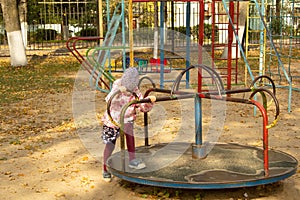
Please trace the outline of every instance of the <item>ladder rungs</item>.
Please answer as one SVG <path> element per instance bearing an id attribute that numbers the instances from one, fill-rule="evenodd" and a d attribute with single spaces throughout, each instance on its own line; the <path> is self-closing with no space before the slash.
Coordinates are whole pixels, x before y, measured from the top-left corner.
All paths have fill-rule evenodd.
<path id="1" fill-rule="evenodd" d="M 253 46 L 251 47 L 256 46 L 260 46 L 260 44 L 256 43 L 258 44 L 248 43 L 247 47 L 248 46 Z"/>
<path id="2" fill-rule="evenodd" d="M 250 0 L 249 5 L 255 5 L 256 4 L 261 5 L 263 3 L 261 2 L 256 2 L 258 3 L 252 2 Z M 266 4 L 265 2 L 264 4 Z"/>
<path id="3" fill-rule="evenodd" d="M 253 33 L 257 33 L 264 32 L 264 30 L 248 30 L 248 32 Z"/>
<path id="4" fill-rule="evenodd" d="M 260 59 L 260 57 L 252 57 L 248 56 L 247 59 L 251 60 Z"/>
<path id="5" fill-rule="evenodd" d="M 261 73 L 265 70 L 252 70 L 252 72 L 256 72 Z"/>
<path id="6" fill-rule="evenodd" d="M 248 19 L 260 19 L 260 16 L 248 16 Z"/>

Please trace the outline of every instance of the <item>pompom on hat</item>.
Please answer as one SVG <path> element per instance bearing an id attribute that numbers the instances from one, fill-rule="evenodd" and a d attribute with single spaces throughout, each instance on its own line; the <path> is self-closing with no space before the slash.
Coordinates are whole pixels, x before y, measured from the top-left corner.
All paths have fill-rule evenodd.
<path id="1" fill-rule="evenodd" d="M 132 91 L 137 87 L 138 87 L 139 79 L 139 73 L 137 69 L 133 67 L 130 67 L 126 69 L 122 76 L 121 81 L 121 85 L 125 87 L 127 90 Z"/>

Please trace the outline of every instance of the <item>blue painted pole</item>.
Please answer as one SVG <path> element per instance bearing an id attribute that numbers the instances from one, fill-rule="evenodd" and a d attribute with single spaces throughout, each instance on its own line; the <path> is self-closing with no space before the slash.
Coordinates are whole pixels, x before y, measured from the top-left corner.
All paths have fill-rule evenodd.
<path id="1" fill-rule="evenodd" d="M 202 102 L 200 97 L 198 96 L 200 95 L 196 95 L 194 99 L 195 107 L 195 142 L 192 146 L 192 158 L 197 159 L 205 159 L 207 155 L 206 152 L 206 148 L 204 144 L 203 146 L 202 129 L 203 131 L 202 126 Z"/>
<path id="2" fill-rule="evenodd" d="M 186 11 L 186 68 L 187 70 L 190 66 L 190 42 L 191 38 L 190 37 L 191 33 L 190 22 L 191 4 L 190 2 L 187 2 Z M 191 72 L 187 71 L 186 74 L 186 88 L 189 88 L 189 73 Z"/>
<path id="3" fill-rule="evenodd" d="M 202 140 L 202 108 L 201 110 L 202 103 L 201 99 L 197 94 L 195 97 L 195 144 L 198 145 L 202 145 L 203 141 Z"/>

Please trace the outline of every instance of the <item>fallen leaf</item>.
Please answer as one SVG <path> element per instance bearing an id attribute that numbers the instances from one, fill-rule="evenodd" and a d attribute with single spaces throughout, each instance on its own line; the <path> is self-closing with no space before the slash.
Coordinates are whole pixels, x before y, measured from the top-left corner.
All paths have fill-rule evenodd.
<path id="1" fill-rule="evenodd" d="M 82 159 L 82 161 L 88 161 L 89 157 L 88 159 L 88 156 L 84 156 Z"/>

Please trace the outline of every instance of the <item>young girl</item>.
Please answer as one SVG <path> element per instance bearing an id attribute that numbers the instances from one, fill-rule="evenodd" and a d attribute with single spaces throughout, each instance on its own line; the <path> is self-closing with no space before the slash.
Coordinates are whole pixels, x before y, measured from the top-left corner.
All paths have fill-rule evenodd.
<path id="1" fill-rule="evenodd" d="M 107 103 L 112 95 L 119 90 L 122 91 L 114 97 L 111 103 L 110 112 L 111 116 L 116 122 L 120 123 L 120 117 L 121 111 L 124 105 L 136 98 L 132 93 L 133 91 L 140 99 L 144 98 L 138 88 L 139 74 L 136 68 L 130 67 L 124 73 L 121 78 L 114 81 L 112 89 L 105 99 Z M 154 104 L 150 103 L 143 103 L 141 104 L 136 104 L 129 107 L 126 111 L 124 118 L 124 133 L 125 133 L 127 149 L 129 154 L 129 167 L 136 169 L 142 169 L 146 167 L 145 163 L 135 157 L 135 142 L 133 130 L 134 130 L 134 121 L 136 118 L 136 108 L 143 112 L 147 112 L 151 110 Z M 116 126 L 110 119 L 106 110 L 102 119 L 103 127 L 102 138 L 105 144 L 105 148 L 103 154 L 103 178 L 109 182 L 111 178 L 111 175 L 108 171 L 106 165 L 108 159 L 112 154 L 115 147 L 116 141 L 119 136 L 120 132 L 120 127 Z M 155 96 L 149 96 L 151 103 L 155 101 Z"/>

